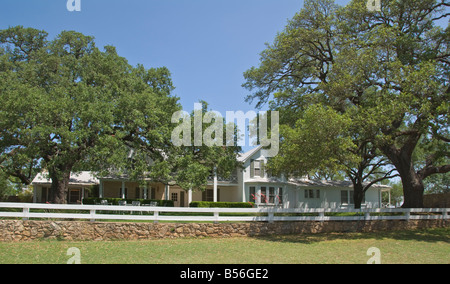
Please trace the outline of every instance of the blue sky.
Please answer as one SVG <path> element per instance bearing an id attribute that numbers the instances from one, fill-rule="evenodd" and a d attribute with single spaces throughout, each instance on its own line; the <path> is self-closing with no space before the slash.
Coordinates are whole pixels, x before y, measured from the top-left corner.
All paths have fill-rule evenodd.
<path id="1" fill-rule="evenodd" d="M 277 32 L 282 31 L 288 20 L 303 7 L 303 0 L 121 0 L 81 0 L 81 12 L 68 12 L 66 6 L 67 0 L 0 0 L 0 29 L 18 25 L 40 29 L 47 31 L 51 40 L 63 30 L 73 30 L 95 37 L 97 46 L 114 45 L 121 56 L 126 57 L 131 65 L 142 64 L 147 68 L 166 66 L 171 72 L 176 89 L 173 93 L 181 98 L 181 105 L 189 112 L 200 99 L 207 101 L 211 109 L 219 111 L 225 116 L 225 111 L 253 110 L 255 106 L 244 102 L 248 91 L 242 88 L 243 72 L 253 66 L 258 66 L 259 54 L 265 47 L 264 43 L 273 41 Z M 348 3 L 343 0 L 337 3 Z"/>

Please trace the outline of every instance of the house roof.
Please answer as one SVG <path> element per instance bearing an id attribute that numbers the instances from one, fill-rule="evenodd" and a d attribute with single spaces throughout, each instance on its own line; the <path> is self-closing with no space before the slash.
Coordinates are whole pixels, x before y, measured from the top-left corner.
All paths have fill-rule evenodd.
<path id="1" fill-rule="evenodd" d="M 288 182 L 299 187 L 335 187 L 343 188 L 347 187 L 349 188 L 353 188 L 353 183 L 350 181 L 340 181 L 318 180 L 313 180 L 302 178 L 298 179 L 294 178 L 290 178 Z M 375 188 L 388 189 L 392 187 L 385 185 L 375 184 L 371 186 Z"/>
<path id="2" fill-rule="evenodd" d="M 292 178 L 287 181 L 284 181 L 274 177 L 270 178 L 253 177 L 245 182 L 248 183 L 268 183 L 266 184 L 275 183 L 281 183 L 293 185 L 299 188 L 314 187 L 322 187 L 343 188 L 353 188 L 353 183 L 350 181 L 340 181 L 318 180 L 313 180 L 302 178 Z M 371 187 L 382 189 L 389 189 L 392 187 L 385 185 L 375 184 Z"/>
<path id="3" fill-rule="evenodd" d="M 99 184 L 99 180 L 94 176 L 93 172 L 83 171 L 81 172 L 75 173 L 71 173 L 69 183 L 69 185 L 85 185 L 83 186 L 95 185 Z M 33 179 L 32 184 L 51 184 L 52 182 L 47 173 L 43 172 L 45 173 L 40 173 Z"/>
<path id="4" fill-rule="evenodd" d="M 238 155 L 237 160 L 240 162 L 245 162 L 250 158 L 258 151 L 264 146 L 261 146 L 261 145 L 248 151 L 244 153 Z"/>

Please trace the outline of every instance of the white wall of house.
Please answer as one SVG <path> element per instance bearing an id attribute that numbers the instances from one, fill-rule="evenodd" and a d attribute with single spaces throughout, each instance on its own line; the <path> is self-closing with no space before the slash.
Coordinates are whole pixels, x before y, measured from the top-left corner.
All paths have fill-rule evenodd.
<path id="1" fill-rule="evenodd" d="M 352 207 L 352 186 L 348 186 L 349 182 L 343 187 L 346 182 L 322 182 L 303 180 L 288 180 L 283 176 L 277 178 L 269 177 L 266 169 L 267 161 L 267 151 L 258 147 L 242 155 L 237 159 L 243 163 L 243 169 L 237 169 L 237 181 L 215 179 L 218 190 L 217 195 L 218 201 L 227 202 L 254 202 L 260 206 L 275 206 L 285 208 L 333 208 Z M 190 194 L 177 186 L 166 187 L 162 184 L 148 182 L 147 189 L 147 195 L 152 195 L 156 199 L 174 200 L 176 206 L 188 206 L 190 201 L 214 201 L 214 181 L 210 180 L 207 187 L 208 191 L 206 195 L 202 192 L 194 191 Z M 143 198 L 144 194 L 139 184 L 124 180 L 113 180 L 103 179 L 99 184 L 101 197 L 114 197 Z M 370 208 L 376 208 L 381 207 L 381 187 L 373 186 L 366 194 L 364 206 Z M 46 202 L 47 191 L 41 183 L 50 181 L 41 175 L 36 177 L 33 183 L 35 191 L 34 202 Z M 70 188 L 74 188 L 71 197 L 74 201 L 87 196 L 83 186 L 70 184 Z M 83 172 L 79 175 L 73 175 L 77 179 L 95 184 L 96 180 L 91 172 Z"/>
<path id="2" fill-rule="evenodd" d="M 325 186 L 299 186 L 294 182 L 287 181 L 283 176 L 277 179 L 269 178 L 266 171 L 257 168 L 263 162 L 263 169 L 267 164 L 267 160 L 264 149 L 259 148 L 250 155 L 247 155 L 243 165 L 244 169 L 238 178 L 239 182 L 239 191 L 242 196 L 240 202 L 254 202 L 258 205 L 274 205 L 285 208 L 344 208 L 353 206 L 353 187 Z M 377 208 L 381 207 L 381 188 L 373 185 L 366 193 L 363 207 L 372 208 Z M 282 202 L 277 201 L 272 203 L 270 199 L 268 204 L 260 199 L 269 194 L 269 188 L 275 189 L 276 195 L 282 190 Z M 255 197 L 251 198 L 251 192 L 255 192 Z M 256 163 L 252 166 L 251 164 L 254 160 Z M 250 173 L 253 169 L 253 174 Z"/>
<path id="3" fill-rule="evenodd" d="M 351 208 L 355 205 L 352 201 L 353 195 L 353 188 L 344 187 L 346 188 L 303 187 L 299 188 L 291 189 L 290 199 L 291 203 L 291 207 L 298 208 L 329 208 L 333 209 L 342 208 Z M 380 188 L 371 188 L 366 193 L 365 198 L 365 202 L 363 202 L 362 206 L 368 208 L 378 208 L 381 206 L 380 199 Z"/>

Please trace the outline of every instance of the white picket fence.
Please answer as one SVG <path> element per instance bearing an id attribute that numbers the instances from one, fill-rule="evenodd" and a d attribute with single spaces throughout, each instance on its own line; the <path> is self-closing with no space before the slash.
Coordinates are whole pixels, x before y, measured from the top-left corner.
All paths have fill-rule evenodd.
<path id="1" fill-rule="evenodd" d="M 410 220 L 425 219 L 432 220 L 449 219 L 449 208 L 397 209 L 364 209 L 360 210 L 348 209 L 290 209 L 268 208 L 191 208 L 169 207 L 131 206 L 80 205 L 69 205 L 18 203 L 0 203 L 0 218 L 22 218 L 26 220 L 38 218 L 43 219 L 75 219 L 96 221 L 97 220 L 117 220 L 140 221 L 171 221 L 228 222 L 250 222 L 254 221 L 261 222 L 296 221 L 334 221 L 389 220 Z M 357 213 L 357 216 L 333 216 L 333 213 Z M 70 212 L 51 212 L 56 210 Z M 21 209 L 19 212 L 9 209 Z M 171 213 L 165 215 L 162 213 Z"/>

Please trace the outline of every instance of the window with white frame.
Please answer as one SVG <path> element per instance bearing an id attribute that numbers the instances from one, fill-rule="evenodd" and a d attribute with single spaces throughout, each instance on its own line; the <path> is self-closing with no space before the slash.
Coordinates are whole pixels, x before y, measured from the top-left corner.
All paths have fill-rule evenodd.
<path id="1" fill-rule="evenodd" d="M 278 199 L 278 203 L 279 205 L 283 204 L 283 189 L 284 188 L 280 187 L 279 186 L 278 191 L 277 199 L 276 202 Z"/>
<path id="2" fill-rule="evenodd" d="M 305 189 L 305 199 L 312 199 L 317 198 L 315 199 L 320 199 L 321 194 L 319 189 Z"/>
<path id="3" fill-rule="evenodd" d="M 264 204 L 269 202 L 268 201 L 267 187 L 261 187 L 260 192 L 260 203 Z"/>
<path id="4" fill-rule="evenodd" d="M 275 199 L 276 195 L 275 187 L 269 187 L 269 203 L 273 204 L 275 203 Z"/>
<path id="5" fill-rule="evenodd" d="M 354 203 L 354 191 L 352 190 L 341 190 L 341 204 L 342 204 L 349 205 L 347 204 L 353 205 Z M 365 196 L 363 196 L 362 203 L 365 203 Z"/>
<path id="6" fill-rule="evenodd" d="M 157 188 L 153 187 L 151 187 L 150 198 L 150 199 L 154 200 L 156 199 L 155 195 L 156 197 L 156 192 Z"/>
<path id="7" fill-rule="evenodd" d="M 248 198 L 249 202 L 259 203 L 257 201 L 256 191 L 256 187 L 252 186 L 253 187 L 249 187 L 249 200 Z"/>
<path id="8" fill-rule="evenodd" d="M 214 190 L 212 189 L 206 189 L 206 190 L 202 192 L 202 201 L 214 202 Z M 220 188 L 218 188 L 217 191 L 217 201 L 220 201 Z"/>
<path id="9" fill-rule="evenodd" d="M 250 177 L 264 177 L 265 175 L 265 164 L 263 160 L 251 160 L 250 169 Z"/>
<path id="10" fill-rule="evenodd" d="M 257 186 L 252 186 L 250 187 L 249 188 L 249 201 L 258 204 L 279 205 L 283 203 L 283 188 L 281 187 L 269 186 L 270 187 L 265 186 L 255 187 Z"/>
<path id="11" fill-rule="evenodd" d="M 178 201 L 178 193 L 171 193 L 171 200 L 175 202 Z"/>
<path id="12" fill-rule="evenodd" d="M 135 198 L 137 199 L 141 198 L 141 188 L 139 187 L 135 187 Z"/>

